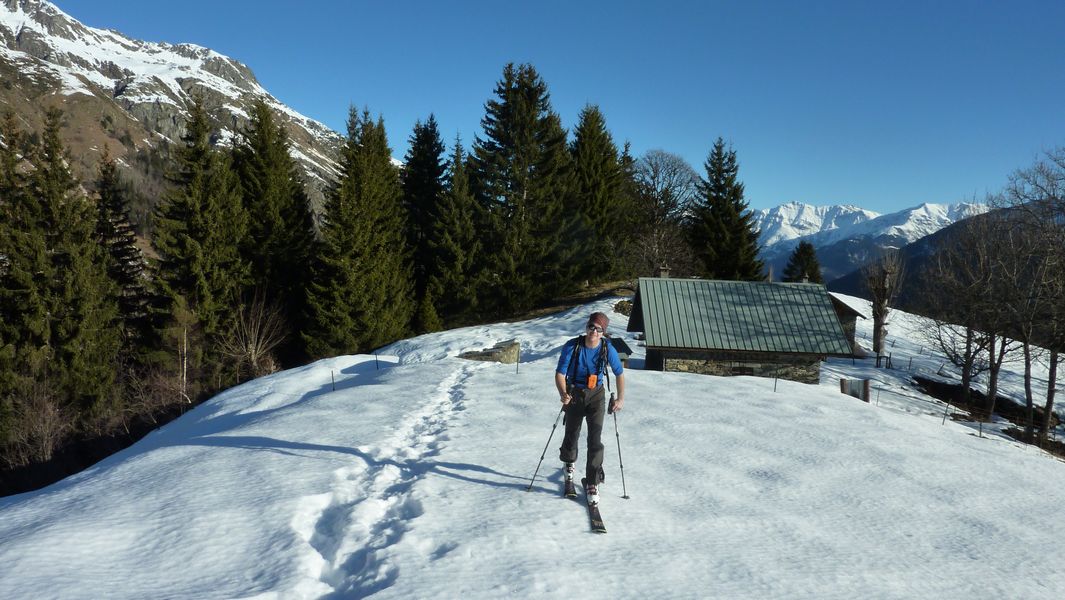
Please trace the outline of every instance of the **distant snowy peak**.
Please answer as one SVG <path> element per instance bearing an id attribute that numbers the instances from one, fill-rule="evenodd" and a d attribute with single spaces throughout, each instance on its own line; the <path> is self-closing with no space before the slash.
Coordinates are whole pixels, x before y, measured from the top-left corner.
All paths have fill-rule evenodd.
<path id="1" fill-rule="evenodd" d="M 850 205 L 824 206 L 814 206 L 793 202 L 770 209 L 754 211 L 755 223 L 760 229 L 760 243 L 766 251 L 777 246 L 792 248 L 800 241 L 809 241 L 818 247 L 853 237 L 877 237 L 886 236 L 898 239 L 901 243 L 906 244 L 931 234 L 960 220 L 986 211 L 986 205 L 964 203 L 956 204 L 924 204 L 893 213 L 881 214 Z"/>
<path id="2" fill-rule="evenodd" d="M 987 211 L 987 205 L 966 203 L 952 204 L 925 204 L 882 216 L 874 220 L 876 225 L 872 232 L 896 236 L 904 239 L 910 243 L 940 230 L 960 220 L 980 214 Z"/>
<path id="3" fill-rule="evenodd" d="M 804 241 L 814 246 L 826 281 L 843 276 L 864 264 L 869 258 L 888 248 L 901 248 L 966 218 L 985 212 L 988 207 L 977 204 L 926 204 L 883 215 L 853 206 L 813 206 L 793 202 L 770 209 L 753 211 L 755 223 L 760 229 L 760 257 L 774 273 L 782 273 L 796 245 Z"/>
<path id="4" fill-rule="evenodd" d="M 816 206 L 795 202 L 791 202 L 773 208 L 754 211 L 755 222 L 761 232 L 759 242 L 761 246 L 768 247 L 780 242 L 796 239 L 824 232 L 849 228 L 878 217 L 878 213 L 850 205 Z"/>

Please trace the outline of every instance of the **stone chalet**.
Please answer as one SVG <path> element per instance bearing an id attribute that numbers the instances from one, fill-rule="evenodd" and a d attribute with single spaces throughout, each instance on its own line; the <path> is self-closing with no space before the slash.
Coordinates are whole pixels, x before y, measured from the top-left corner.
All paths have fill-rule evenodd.
<path id="1" fill-rule="evenodd" d="M 749 282 L 668 278 L 640 278 L 627 331 L 644 332 L 646 342 L 646 367 L 650 369 L 693 372 L 716 375 L 749 375 L 781 378 L 806 383 L 818 383 L 821 363 L 828 356 L 851 357 L 854 347 L 844 330 L 836 305 L 824 285 L 806 283 Z"/>

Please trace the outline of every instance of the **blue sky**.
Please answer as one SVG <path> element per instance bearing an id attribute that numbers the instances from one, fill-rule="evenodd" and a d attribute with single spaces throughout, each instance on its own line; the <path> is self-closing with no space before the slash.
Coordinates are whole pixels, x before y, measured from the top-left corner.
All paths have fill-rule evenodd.
<path id="1" fill-rule="evenodd" d="M 681 155 L 699 171 L 718 135 L 734 144 L 751 207 L 765 208 L 791 201 L 822 205 L 847 203 L 886 213 L 926 202 L 978 201 L 1003 187 L 1011 171 L 1028 166 L 1044 151 L 1065 143 L 1065 3 L 1058 0 L 976 1 L 850 1 L 536 2 L 419 2 L 187 0 L 57 0 L 58 7 L 90 26 L 112 28 L 141 40 L 201 44 L 248 64 L 269 91 L 296 110 L 342 132 L 350 104 L 384 116 L 395 157 L 403 158 L 414 122 L 434 113 L 447 143 L 459 134 L 467 147 L 480 132 L 485 105 L 507 62 L 532 63 L 548 84 L 554 108 L 571 129 L 585 104 L 599 104 L 617 144 L 630 141 L 635 155 L 657 148 Z"/>

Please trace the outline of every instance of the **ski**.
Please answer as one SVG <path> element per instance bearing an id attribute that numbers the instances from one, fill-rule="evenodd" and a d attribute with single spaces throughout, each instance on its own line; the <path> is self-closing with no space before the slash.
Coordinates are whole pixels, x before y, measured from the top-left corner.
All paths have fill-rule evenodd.
<path id="1" fill-rule="evenodd" d="M 599 533 L 603 534 L 608 533 L 606 529 L 599 510 L 598 505 L 588 505 L 591 529 L 595 533 Z"/>
<path id="2" fill-rule="evenodd" d="M 565 479 L 564 492 L 564 496 L 567 498 L 577 498 L 577 492 L 572 478 Z"/>
<path id="3" fill-rule="evenodd" d="M 590 522 L 590 525 L 592 532 L 605 534 L 607 531 L 604 523 L 597 503 L 590 502 L 587 503 Z M 587 478 L 582 479 L 582 488 L 586 486 Z"/>

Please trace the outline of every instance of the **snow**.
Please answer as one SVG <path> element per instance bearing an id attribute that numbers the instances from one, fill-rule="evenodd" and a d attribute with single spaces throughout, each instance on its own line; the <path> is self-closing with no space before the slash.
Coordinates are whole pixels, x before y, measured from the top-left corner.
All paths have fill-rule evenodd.
<path id="1" fill-rule="evenodd" d="M 763 247 L 769 247 L 782 242 L 794 241 L 793 245 L 800 238 L 840 229 L 847 230 L 856 225 L 877 218 L 880 214 L 851 205 L 814 206 L 797 202 L 789 202 L 773 208 L 754 210 L 752 214 L 759 232 L 759 244 Z"/>
<path id="2" fill-rule="evenodd" d="M 9 598 L 409 598 L 590 597 L 817 598 L 1057 598 L 1065 587 L 1065 571 L 1060 567 L 1065 525 L 1057 516 L 1065 499 L 1065 463 L 999 436 L 977 437 L 971 424 L 941 419 L 943 407 L 907 386 L 907 373 L 873 368 L 868 361 L 833 360 L 824 365 L 821 386 L 749 377 L 726 378 L 642 370 L 643 352 L 608 299 L 530 321 L 479 326 L 414 337 L 367 355 L 335 357 L 255 380 L 225 392 L 96 466 L 40 491 L 0 499 L 0 587 Z M 626 372 L 626 406 L 605 429 L 607 483 L 601 492 L 607 535 L 590 534 L 584 506 L 562 497 L 557 450 L 562 434 L 550 428 L 560 408 L 552 380 L 557 353 L 594 309 L 611 314 L 611 329 L 636 351 Z M 921 321 L 896 312 L 890 329 L 896 365 L 914 355 L 917 368 L 936 369 L 940 363 L 912 334 Z M 454 356 L 514 337 L 523 345 L 520 365 L 470 362 Z M 837 392 L 839 376 L 874 378 L 881 397 L 868 404 Z M 546 458 L 531 492 L 526 490 L 550 434 Z M 859 339 L 867 344 L 872 323 L 858 320 Z M 869 315 L 867 302 L 847 297 L 846 301 Z M 624 486 L 619 466 L 618 443 L 624 455 Z"/>
<path id="3" fill-rule="evenodd" d="M 208 67 L 224 61 L 234 68 L 248 68 L 241 63 L 206 47 L 187 43 L 178 44 L 145 42 L 129 38 L 116 31 L 87 27 L 48 2 L 10 6 L 0 2 L 0 29 L 7 29 L 13 37 L 29 31 L 49 49 L 47 60 L 36 59 L 23 52 L 0 46 L 0 58 L 19 63 L 20 72 L 44 75 L 59 82 L 61 94 L 114 95 L 123 107 L 140 104 L 163 104 L 182 106 L 188 96 L 181 85 L 189 80 L 220 93 L 227 99 L 224 108 L 231 117 L 247 118 L 247 112 L 240 107 L 251 97 L 264 98 L 271 107 L 287 115 L 317 142 L 332 145 L 342 142 L 342 136 L 321 123 L 305 116 L 278 101 L 253 79 L 242 79 L 236 84 L 211 72 Z M 302 157 L 322 171 L 335 172 L 336 162 L 311 147 Z M 53 16 L 57 24 L 51 32 L 46 20 L 37 21 L 37 14 Z"/>
<path id="4" fill-rule="evenodd" d="M 132 76 L 132 84 L 156 81 L 165 85 L 176 98 L 184 95 L 177 78 L 187 77 L 192 73 L 212 88 L 234 99 L 247 92 L 266 93 L 259 85 L 252 83 L 252 89 L 243 90 L 229 82 L 206 71 L 203 67 L 207 60 L 222 55 L 202 49 L 197 58 L 189 58 L 170 49 L 180 47 L 134 41 L 116 32 L 87 27 L 49 3 L 42 3 L 42 10 L 61 16 L 78 35 L 71 37 L 51 34 L 46 27 L 18 8 L 13 9 L 0 4 L 0 24 L 15 34 L 27 30 L 35 32 L 60 56 L 79 57 L 97 68 L 112 63 Z M 106 90 L 113 90 L 117 80 L 94 68 L 81 67 L 75 59 L 68 67 L 51 62 L 47 63 L 50 69 L 55 70 L 69 84 L 77 82 L 64 88 L 64 93 L 91 93 L 77 80 L 79 76 Z M 181 45 L 193 50 L 199 49 L 191 45 Z"/>
<path id="5" fill-rule="evenodd" d="M 884 215 L 849 205 L 827 206 L 813 206 L 796 202 L 790 202 L 773 208 L 752 211 L 759 233 L 759 243 L 765 253 L 777 253 L 794 248 L 800 241 L 807 241 L 819 248 L 849 238 L 893 235 L 910 243 L 935 232 L 957 221 L 987 211 L 986 205 L 968 203 L 948 204 L 932 204 L 928 203 Z"/>
<path id="6" fill-rule="evenodd" d="M 339 174 L 339 165 L 332 159 L 323 155 L 319 152 L 313 151 L 314 157 L 308 156 L 302 149 L 295 145 L 289 145 L 289 151 L 290 157 L 297 161 L 303 162 L 308 164 L 317 165 L 328 168 L 331 173 L 335 174 Z M 314 178 L 321 179 L 313 170 L 308 170 L 307 175 Z"/>

